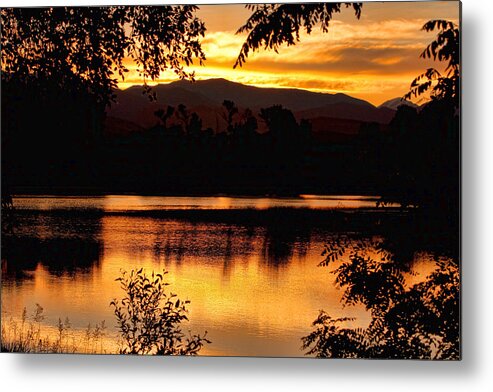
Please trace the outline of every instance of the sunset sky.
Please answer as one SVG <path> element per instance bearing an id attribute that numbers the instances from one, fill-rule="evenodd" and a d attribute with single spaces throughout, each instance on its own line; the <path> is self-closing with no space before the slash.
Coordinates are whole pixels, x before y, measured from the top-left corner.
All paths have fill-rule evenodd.
<path id="1" fill-rule="evenodd" d="M 437 34 L 424 32 L 420 29 L 426 21 L 433 19 L 444 19 L 459 23 L 459 3 L 455 1 L 437 1 L 433 2 L 382 2 L 364 3 L 361 18 L 357 19 L 352 8 L 343 9 L 341 13 L 335 15 L 328 32 L 323 34 L 318 27 L 310 35 L 302 34 L 299 44 L 289 47 L 283 46 L 278 53 L 263 50 L 250 55 L 246 64 L 242 68 L 232 69 L 246 35 L 235 35 L 236 30 L 247 20 L 250 13 L 243 5 L 202 5 L 198 14 L 206 24 L 207 31 L 202 43 L 207 59 L 204 66 L 195 66 L 196 79 L 222 78 L 259 87 L 291 87 L 331 93 L 340 92 L 366 100 L 376 105 L 406 93 L 413 78 L 434 63 L 419 58 L 419 54 Z M 130 73 L 124 83 L 119 83 L 122 89 L 141 82 L 129 64 Z M 176 76 L 170 72 L 162 74 L 159 82 L 168 82 L 176 80 Z"/>

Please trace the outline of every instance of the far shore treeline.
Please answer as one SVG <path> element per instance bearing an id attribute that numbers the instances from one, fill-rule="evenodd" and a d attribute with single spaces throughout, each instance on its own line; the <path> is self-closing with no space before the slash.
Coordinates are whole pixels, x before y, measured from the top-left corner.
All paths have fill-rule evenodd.
<path id="1" fill-rule="evenodd" d="M 152 114 L 148 122 L 155 124 L 137 132 L 113 133 L 104 128 L 105 113 L 97 110 L 84 95 L 60 91 L 54 86 L 43 86 L 44 94 L 33 89 L 3 83 L 2 118 L 2 181 L 11 190 L 26 189 L 32 192 L 60 189 L 75 189 L 77 193 L 88 189 L 99 192 L 137 192 L 153 194 L 197 194 L 296 195 L 305 193 L 326 194 L 370 194 L 387 196 L 405 205 L 425 205 L 440 207 L 458 186 L 458 119 L 447 105 L 435 100 L 420 108 L 400 105 L 389 123 L 359 122 L 357 131 L 349 135 L 341 133 L 329 123 L 317 126 L 317 132 L 313 131 L 312 120 L 298 119 L 288 107 L 274 104 L 255 110 L 238 107 L 235 102 L 224 99 L 220 114 L 224 129 L 205 127 L 200 115 L 184 105 L 163 105 Z"/>
<path id="2" fill-rule="evenodd" d="M 380 204 L 394 203 L 439 214 L 458 222 L 460 183 L 460 36 L 458 26 L 451 21 L 430 19 L 421 30 L 438 34 L 419 56 L 442 63 L 445 71 L 429 68 L 412 82 L 405 98 L 429 100 L 421 106 L 393 104 L 396 110 L 374 107 L 367 102 L 340 94 L 317 94 L 327 99 L 348 100 L 335 110 L 316 116 L 317 106 L 303 112 L 299 102 L 312 100 L 306 91 L 295 100 L 280 101 L 275 94 L 245 98 L 254 87 L 243 86 L 243 93 L 233 98 L 217 88 L 213 109 L 203 103 L 200 111 L 177 94 L 167 90 L 168 103 L 156 106 L 157 87 L 153 90 L 145 81 L 157 81 L 161 72 L 173 70 L 180 79 L 194 81 L 194 74 L 186 72 L 184 66 L 206 61 L 200 41 L 205 35 L 205 25 L 196 14 L 198 6 L 66 7 L 30 9 L 2 9 L 2 79 L 2 200 L 7 205 L 11 194 L 48 192 L 83 193 L 121 193 L 202 195 L 221 194 L 252 195 L 344 194 L 381 196 Z M 234 67 L 242 67 L 251 52 L 263 47 L 275 50 L 284 43 L 293 43 L 302 29 L 309 34 L 317 24 L 325 31 L 333 15 L 347 7 L 359 19 L 363 5 L 357 2 L 345 7 L 340 3 L 320 3 L 301 7 L 278 4 L 247 7 L 253 14 L 238 31 L 248 33 Z M 128 57 L 136 64 L 144 82 L 142 93 L 154 102 L 153 110 L 146 113 L 145 126 L 131 132 L 110 132 L 116 128 L 123 130 L 128 126 L 108 114 L 118 102 L 117 75 L 123 80 L 128 73 L 125 61 Z M 385 116 L 359 118 L 351 124 L 351 133 L 333 118 L 356 120 L 351 110 L 366 104 Z M 211 109 L 223 120 L 211 123 Z M 181 29 L 169 25 L 169 20 L 179 20 Z M 122 111 L 136 111 L 130 104 Z"/>
<path id="3" fill-rule="evenodd" d="M 163 105 L 148 113 L 147 125 L 137 132 L 108 133 L 109 108 L 118 102 L 118 75 L 122 80 L 129 73 L 124 59 L 130 59 L 136 64 L 144 84 L 143 93 L 156 102 L 156 94 L 145 81 L 158 81 L 161 72 L 172 71 L 181 79 L 194 81 L 194 74 L 186 71 L 184 66 L 206 61 L 200 40 L 205 36 L 205 25 L 196 14 L 198 6 L 181 6 L 61 7 L 32 9 L 10 8 L 1 10 L 2 78 L 2 199 L 8 205 L 9 196 L 23 191 L 40 193 L 57 189 L 66 192 L 130 192 L 152 194 L 193 194 L 296 195 L 304 193 L 323 194 L 369 194 L 382 196 L 381 203 L 396 202 L 405 207 L 416 207 L 458 219 L 459 204 L 460 130 L 459 124 L 460 102 L 460 36 L 457 24 L 443 20 L 430 20 L 421 29 L 438 34 L 419 56 L 444 63 L 445 72 L 430 68 L 412 82 L 406 97 L 429 99 L 428 103 L 420 107 L 401 105 L 384 121 L 362 120 L 350 134 L 341 132 L 329 116 L 313 117 L 303 115 L 292 106 L 308 98 L 304 97 L 288 104 L 275 98 L 259 100 L 216 96 L 215 104 L 221 106 L 222 126 L 213 123 L 173 93 L 173 104 Z M 275 50 L 285 43 L 293 43 L 303 29 L 308 35 L 317 24 L 326 32 L 332 16 L 347 8 L 359 19 L 364 4 L 320 3 L 301 7 L 282 4 L 247 7 L 253 14 L 237 31 L 248 33 L 234 67 L 242 67 L 251 52 L 263 47 Z M 347 106 L 338 106 L 337 118 L 354 119 Z M 370 104 L 345 95 L 354 104 Z M 169 24 L 170 19 L 180 21 L 180 28 Z M 345 94 L 334 94 L 338 99 Z"/>

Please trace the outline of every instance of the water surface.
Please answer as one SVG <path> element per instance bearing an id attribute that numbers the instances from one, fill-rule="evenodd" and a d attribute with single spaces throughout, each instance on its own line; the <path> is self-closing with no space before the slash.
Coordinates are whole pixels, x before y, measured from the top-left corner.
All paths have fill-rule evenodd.
<path id="1" fill-rule="evenodd" d="M 362 307 L 342 307 L 340 303 L 341 292 L 335 287 L 331 269 L 318 267 L 325 242 L 342 234 L 357 238 L 367 235 L 360 233 L 343 233 L 321 226 L 279 224 L 275 221 L 260 224 L 244 221 L 177 219 L 160 216 L 130 214 L 137 211 L 182 210 L 228 210 L 285 208 L 286 213 L 297 208 L 322 210 L 375 207 L 375 199 L 370 197 L 327 197 L 307 196 L 296 198 L 168 197 L 120 196 L 86 197 L 16 197 L 14 202 L 19 212 L 19 223 L 14 236 L 4 239 L 2 255 L 5 271 L 2 281 L 2 318 L 20 315 L 24 306 L 31 310 L 37 302 L 44 307 L 47 317 L 43 322 L 47 329 L 55 327 L 59 317 L 69 318 L 75 331 L 82 331 L 87 325 L 106 320 L 111 340 L 116 336 L 115 319 L 109 304 L 111 300 L 123 296 L 115 279 L 122 271 L 141 267 L 150 272 L 166 269 L 170 290 L 181 298 L 190 300 L 190 322 L 183 327 L 199 334 L 206 330 L 212 343 L 200 353 L 214 355 L 302 356 L 300 337 L 310 333 L 312 323 L 322 308 L 333 316 L 356 317 L 351 325 L 365 326 L 369 319 Z M 414 269 L 424 276 L 434 265 L 421 254 L 415 257 Z M 86 213 L 95 210 L 101 214 Z"/>

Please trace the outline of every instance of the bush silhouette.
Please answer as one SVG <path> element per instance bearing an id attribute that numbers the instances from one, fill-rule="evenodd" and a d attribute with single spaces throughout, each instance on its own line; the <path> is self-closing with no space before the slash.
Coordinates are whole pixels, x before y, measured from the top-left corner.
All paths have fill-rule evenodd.
<path id="1" fill-rule="evenodd" d="M 348 328 L 343 325 L 348 318 L 335 319 L 322 310 L 313 324 L 315 330 L 308 335 L 302 338 L 302 348 L 308 350 L 305 354 L 319 357 L 348 358 L 438 359 L 460 359 L 460 329 L 459 300 L 460 279 L 458 263 L 450 259 L 439 259 L 435 270 L 422 282 L 408 287 L 401 272 L 392 255 L 382 249 L 381 244 L 370 245 L 361 243 L 347 250 L 347 244 L 336 242 L 327 246 L 325 259 L 320 265 L 325 266 L 338 261 L 344 254 L 349 253 L 349 260 L 341 262 L 333 272 L 336 276 L 336 285 L 344 290 L 342 301 L 344 305 L 362 304 L 370 314 L 371 320 L 367 328 Z M 376 260 L 369 256 L 370 252 L 380 256 L 381 260 Z"/>
<path id="2" fill-rule="evenodd" d="M 176 294 L 167 294 L 164 288 L 170 284 L 164 282 L 163 278 L 166 273 L 160 274 L 153 273 L 148 277 L 142 268 L 137 271 L 133 270 L 129 272 L 122 271 L 122 276 L 117 279 L 125 293 L 125 297 L 120 300 L 114 299 L 110 305 L 114 307 L 114 312 L 117 319 L 118 328 L 123 341 L 123 346 L 120 350 L 120 354 L 163 355 L 197 355 L 204 345 L 211 342 L 206 338 L 206 333 L 202 336 L 183 333 L 181 327 L 182 321 L 188 321 L 186 305 L 190 302 L 178 299 Z"/>

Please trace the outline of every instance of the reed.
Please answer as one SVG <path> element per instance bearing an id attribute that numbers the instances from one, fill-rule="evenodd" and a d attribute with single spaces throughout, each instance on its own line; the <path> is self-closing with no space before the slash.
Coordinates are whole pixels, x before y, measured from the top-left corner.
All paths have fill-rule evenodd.
<path id="1" fill-rule="evenodd" d="M 68 317 L 63 320 L 59 318 L 55 333 L 49 333 L 42 330 L 41 326 L 42 322 L 45 318 L 43 307 L 37 304 L 34 310 L 29 316 L 26 308 L 24 308 L 20 319 L 17 320 L 12 317 L 2 321 L 0 351 L 5 352 L 30 353 L 74 353 L 97 354 L 109 353 L 104 346 L 104 338 L 106 335 L 106 326 L 104 321 L 93 326 L 89 324 L 85 331 L 83 337 L 73 332 L 71 323 Z"/>

